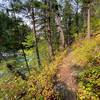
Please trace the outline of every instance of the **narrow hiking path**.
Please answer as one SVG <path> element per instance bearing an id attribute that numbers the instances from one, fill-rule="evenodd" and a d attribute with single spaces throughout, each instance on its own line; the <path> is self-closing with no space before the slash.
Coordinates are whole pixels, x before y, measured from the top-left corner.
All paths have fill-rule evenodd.
<path id="1" fill-rule="evenodd" d="M 62 91 L 64 93 L 63 96 L 64 96 L 63 100 L 77 100 L 77 94 L 76 96 L 77 90 L 77 86 L 78 88 L 77 83 L 75 77 L 75 73 L 72 67 L 75 63 L 74 60 L 74 58 L 72 52 L 70 52 L 62 61 L 58 66 L 58 71 L 57 76 L 59 81 L 63 84 L 64 84 L 64 88 L 67 88 Z"/>

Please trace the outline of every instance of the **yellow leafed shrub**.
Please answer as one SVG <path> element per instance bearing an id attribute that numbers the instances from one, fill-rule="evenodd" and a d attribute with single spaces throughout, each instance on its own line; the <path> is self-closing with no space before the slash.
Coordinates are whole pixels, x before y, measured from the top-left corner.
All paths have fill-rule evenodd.
<path id="1" fill-rule="evenodd" d="M 42 100 L 47 100 L 49 98 L 57 98 L 58 96 L 58 94 L 54 91 L 53 87 L 54 89 L 53 78 L 55 75 L 57 71 L 57 66 L 63 58 L 65 54 L 65 52 L 64 52 L 62 53 L 61 53 L 57 56 L 56 56 L 54 61 L 48 66 L 45 66 L 39 74 L 32 74 L 27 83 L 28 85 L 29 91 L 28 89 L 29 95 L 30 93 L 33 97 L 34 99 L 34 96 L 37 100 L 40 98 L 38 97 L 43 97 L 44 99 Z M 58 98 L 57 100 L 59 100 Z"/>
<path id="2" fill-rule="evenodd" d="M 77 45 L 76 43 L 76 46 L 73 47 L 78 47 L 73 49 L 75 49 L 74 52 L 74 56 L 76 59 L 77 64 L 81 65 L 82 66 L 86 65 L 87 63 L 91 63 L 93 59 L 97 58 L 95 59 L 98 60 L 100 59 L 100 53 L 99 55 L 100 47 L 100 35 L 97 35 L 96 37 L 90 40 L 84 40 Z M 79 45 L 80 44 L 82 45 Z"/>
<path id="3" fill-rule="evenodd" d="M 51 63 L 48 65 L 43 66 L 40 71 L 41 72 L 37 72 L 33 70 L 32 72 L 31 70 L 31 74 L 27 80 L 26 82 L 26 80 L 22 80 L 22 79 L 13 75 L 9 76 L 6 81 L 3 81 L 3 83 L 0 83 L 0 100 L 4 99 L 11 100 L 45 100 L 49 99 L 51 100 L 55 98 L 57 98 L 57 100 L 60 100 L 59 95 L 54 89 L 54 79 L 53 79 L 56 73 L 57 69 L 57 65 L 60 63 L 64 56 L 66 52 L 62 52 L 64 53 L 59 53 L 59 55 L 55 57 L 55 60 Z"/>

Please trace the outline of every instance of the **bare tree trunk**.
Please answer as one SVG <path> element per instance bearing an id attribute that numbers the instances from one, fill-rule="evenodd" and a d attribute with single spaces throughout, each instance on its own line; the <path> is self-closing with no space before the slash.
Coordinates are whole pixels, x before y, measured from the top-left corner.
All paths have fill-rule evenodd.
<path id="1" fill-rule="evenodd" d="M 43 0 L 46 6 L 47 5 L 48 5 L 48 9 L 46 10 L 44 10 L 45 20 L 45 32 L 47 33 L 46 36 L 47 34 L 47 39 L 49 52 L 50 59 L 52 59 L 53 55 L 54 57 L 54 52 L 52 40 L 52 36 L 51 25 L 51 19 L 50 14 L 51 10 L 50 5 L 50 1 L 46 0 Z"/>
<path id="2" fill-rule="evenodd" d="M 35 27 L 35 13 L 34 9 L 35 11 L 34 7 L 32 10 L 32 14 L 33 26 L 33 34 L 35 34 L 35 43 L 36 53 L 37 57 L 38 65 L 41 66 L 40 55 L 39 54 L 38 41 L 37 33 Z"/>
<path id="3" fill-rule="evenodd" d="M 91 30 L 90 27 L 90 7 L 88 7 L 88 11 L 87 22 L 87 39 L 90 39 Z"/>
<path id="4" fill-rule="evenodd" d="M 79 20 L 78 11 L 78 7 L 79 5 L 78 0 L 76 0 L 77 7 L 76 8 L 76 23 L 77 29 L 76 32 L 78 36 L 79 33 Z"/>
<path id="5" fill-rule="evenodd" d="M 57 27 L 58 31 L 60 34 L 60 50 L 63 50 L 65 45 L 64 34 L 61 24 L 61 19 L 59 14 L 56 14 L 55 16 L 55 20 Z"/>
<path id="6" fill-rule="evenodd" d="M 30 74 L 30 69 L 28 63 L 25 52 L 24 53 L 24 48 L 22 43 L 21 46 L 21 47 L 23 54 L 25 61 L 29 74 Z"/>
<path id="7" fill-rule="evenodd" d="M 85 35 L 87 31 L 86 26 L 87 28 L 87 14 L 86 9 L 87 8 L 83 7 L 81 12 L 83 20 L 83 32 Z"/>
<path id="8" fill-rule="evenodd" d="M 83 31 L 85 35 L 87 31 L 86 26 L 87 28 L 87 26 L 86 22 L 87 24 L 86 15 L 82 15 L 84 16 L 84 23 L 83 21 L 84 25 L 83 26 L 84 30 Z"/>
<path id="9" fill-rule="evenodd" d="M 50 23 L 51 19 L 50 21 L 50 14 L 48 17 L 48 44 L 49 52 L 51 59 L 54 55 L 54 51 L 53 49 L 52 38 L 51 27 Z"/>

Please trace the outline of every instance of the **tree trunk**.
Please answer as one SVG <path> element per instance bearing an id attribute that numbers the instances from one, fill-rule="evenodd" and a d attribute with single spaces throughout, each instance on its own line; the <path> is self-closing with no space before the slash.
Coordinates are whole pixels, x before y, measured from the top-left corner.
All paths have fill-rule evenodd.
<path id="1" fill-rule="evenodd" d="M 90 39 L 91 30 L 90 29 L 90 7 L 88 7 L 88 11 L 87 22 L 87 39 Z"/>
<path id="2" fill-rule="evenodd" d="M 47 34 L 47 39 L 49 52 L 50 59 L 52 59 L 53 55 L 54 57 L 54 52 L 52 40 L 52 36 L 51 25 L 51 20 L 50 11 L 51 13 L 50 5 L 50 1 L 46 0 L 43 0 L 46 6 L 47 5 L 48 5 L 48 9 L 46 10 L 44 10 L 45 20 L 45 32 L 47 33 L 46 36 Z"/>
<path id="3" fill-rule="evenodd" d="M 48 17 L 48 30 L 47 28 L 48 32 L 48 44 L 49 52 L 51 59 L 54 55 L 54 51 L 53 49 L 52 38 L 51 28 L 50 21 L 50 14 Z"/>
<path id="4" fill-rule="evenodd" d="M 35 43 L 36 53 L 37 57 L 38 65 L 41 66 L 40 55 L 39 54 L 38 41 L 37 33 L 35 27 L 35 10 L 34 12 L 35 9 L 33 7 L 32 11 L 32 15 L 33 27 L 33 34 L 35 34 Z"/>
<path id="5" fill-rule="evenodd" d="M 78 8 L 79 4 L 77 0 L 76 1 L 77 6 L 76 11 L 76 23 L 77 29 L 76 32 L 78 36 L 79 33 L 79 19 L 78 12 Z"/>
<path id="6" fill-rule="evenodd" d="M 65 45 L 64 34 L 63 30 L 61 26 L 61 19 L 59 14 L 56 14 L 55 16 L 55 20 L 57 27 L 58 31 L 60 34 L 60 50 L 63 50 Z"/>
<path id="7" fill-rule="evenodd" d="M 26 53 L 25 55 L 23 44 L 21 44 L 21 47 L 23 54 L 25 61 L 29 74 L 30 74 L 30 70 L 27 59 L 26 58 Z"/>

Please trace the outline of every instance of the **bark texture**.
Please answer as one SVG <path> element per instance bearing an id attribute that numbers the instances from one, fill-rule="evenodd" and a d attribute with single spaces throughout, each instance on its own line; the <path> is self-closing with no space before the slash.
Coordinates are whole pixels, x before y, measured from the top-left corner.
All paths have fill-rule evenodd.
<path id="1" fill-rule="evenodd" d="M 60 34 L 59 43 L 60 41 L 60 50 L 63 50 L 65 45 L 64 34 L 61 23 L 61 18 L 59 14 L 56 14 L 55 16 L 55 20 L 59 34 Z"/>
<path id="2" fill-rule="evenodd" d="M 90 27 L 90 7 L 88 7 L 88 11 L 87 22 L 87 39 L 90 39 L 91 30 Z"/>

